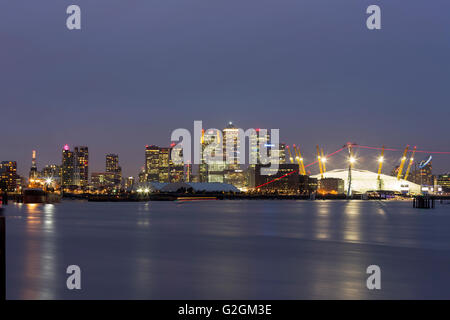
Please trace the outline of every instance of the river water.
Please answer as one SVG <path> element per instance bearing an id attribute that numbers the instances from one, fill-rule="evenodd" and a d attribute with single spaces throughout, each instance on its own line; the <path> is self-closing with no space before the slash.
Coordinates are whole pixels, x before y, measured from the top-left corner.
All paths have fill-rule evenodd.
<path id="1" fill-rule="evenodd" d="M 7 225 L 7 299 L 418 299 L 450 299 L 450 205 L 437 203 L 435 210 L 413 209 L 411 201 L 267 201 L 223 200 L 225 201 L 121 203 L 66 201 L 55 205 L 11 204 L 4 209 Z M 81 269 L 81 290 L 68 290 L 66 284 L 68 265 L 78 265 Z M 381 290 L 368 290 L 366 267 L 377 264 L 381 270 Z"/>

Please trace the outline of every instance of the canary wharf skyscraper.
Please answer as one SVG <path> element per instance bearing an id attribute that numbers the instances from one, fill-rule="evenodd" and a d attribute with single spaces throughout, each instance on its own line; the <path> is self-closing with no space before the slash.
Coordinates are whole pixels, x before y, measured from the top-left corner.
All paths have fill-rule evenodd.
<path id="1" fill-rule="evenodd" d="M 147 144 L 145 152 L 145 168 L 146 180 L 149 182 L 169 182 L 169 161 L 170 148 L 166 147 L 159 147 L 154 145 L 148 146 Z"/>
<path id="2" fill-rule="evenodd" d="M 230 121 L 226 128 L 223 129 L 223 141 L 224 155 L 224 159 L 226 163 L 225 170 L 235 170 L 240 169 L 239 158 L 240 146 L 239 133 L 239 129 L 234 126 Z"/>

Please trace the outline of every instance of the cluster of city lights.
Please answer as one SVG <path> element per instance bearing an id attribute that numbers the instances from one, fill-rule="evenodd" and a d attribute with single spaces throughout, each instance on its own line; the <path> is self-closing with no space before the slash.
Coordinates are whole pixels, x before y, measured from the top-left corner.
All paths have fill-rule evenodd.
<path id="1" fill-rule="evenodd" d="M 30 179 L 30 184 L 37 184 L 45 185 L 49 186 L 50 185 L 55 181 L 51 178 L 47 178 L 43 180 L 41 179 Z"/>

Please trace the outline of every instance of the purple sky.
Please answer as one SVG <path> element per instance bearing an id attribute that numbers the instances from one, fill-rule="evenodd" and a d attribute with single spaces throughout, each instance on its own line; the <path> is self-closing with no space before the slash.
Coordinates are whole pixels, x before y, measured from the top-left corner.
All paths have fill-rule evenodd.
<path id="1" fill-rule="evenodd" d="M 203 120 L 205 127 L 224 127 L 229 120 L 242 128 L 280 128 L 282 142 L 301 144 L 307 162 L 313 158 L 316 144 L 324 145 L 327 152 L 335 151 L 349 140 L 365 145 L 403 148 L 407 143 L 426 150 L 450 151 L 449 127 L 450 75 L 450 2 L 446 0 L 422 1 L 300 0 L 111 0 L 35 1 L 16 0 L 0 2 L 0 160 L 17 160 L 20 174 L 27 174 L 31 163 L 31 149 L 38 150 L 38 166 L 61 162 L 61 150 L 64 144 L 90 146 L 91 171 L 103 171 L 105 153 L 118 153 L 125 175 L 135 175 L 144 162 L 145 144 L 168 145 L 171 132 L 178 127 L 192 129 L 194 120 Z M 65 28 L 66 9 L 69 4 L 79 4 L 82 10 L 82 31 L 70 31 Z M 365 27 L 366 9 L 369 4 L 379 4 L 382 9 L 382 31 L 370 31 Z M 436 156 L 433 164 L 436 173 L 450 170 L 450 156 Z M 375 153 L 367 153 L 359 166 L 376 171 Z M 392 166 L 402 155 L 391 153 L 387 155 Z M 343 167 L 343 158 L 328 167 Z"/>

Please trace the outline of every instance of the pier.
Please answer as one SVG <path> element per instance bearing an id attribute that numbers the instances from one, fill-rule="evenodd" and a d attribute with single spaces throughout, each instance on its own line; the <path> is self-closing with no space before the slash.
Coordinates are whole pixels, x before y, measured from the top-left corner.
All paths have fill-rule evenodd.
<path id="1" fill-rule="evenodd" d="M 434 209 L 435 207 L 435 199 L 430 197 L 420 196 L 413 198 L 413 207 L 415 208 L 430 209 L 430 208 Z"/>

